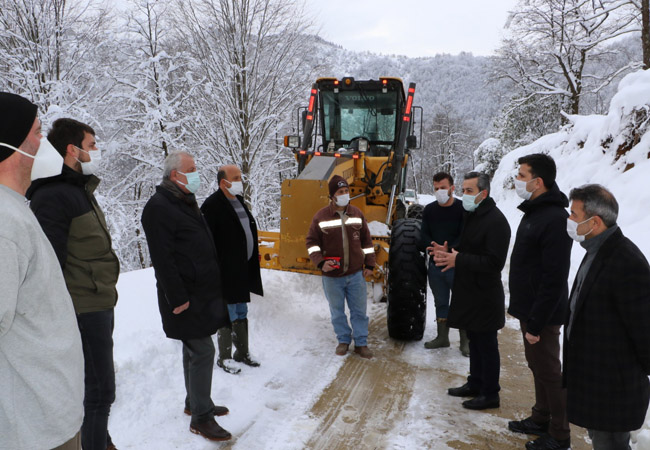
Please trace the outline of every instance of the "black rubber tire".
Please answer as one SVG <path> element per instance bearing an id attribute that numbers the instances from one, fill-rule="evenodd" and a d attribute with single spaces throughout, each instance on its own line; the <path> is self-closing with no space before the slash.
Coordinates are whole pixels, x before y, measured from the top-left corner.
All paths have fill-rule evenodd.
<path id="1" fill-rule="evenodd" d="M 396 221 L 391 229 L 391 240 L 389 252 L 387 288 L 387 323 L 389 336 L 394 339 L 403 340 L 421 340 L 425 331 L 426 321 L 426 268 L 424 254 L 418 250 L 417 243 L 420 237 L 421 220 L 408 218 Z"/>
<path id="2" fill-rule="evenodd" d="M 423 205 L 414 203 L 414 204 L 409 205 L 409 206 L 406 213 L 406 217 L 421 220 L 423 215 L 424 207 Z"/>

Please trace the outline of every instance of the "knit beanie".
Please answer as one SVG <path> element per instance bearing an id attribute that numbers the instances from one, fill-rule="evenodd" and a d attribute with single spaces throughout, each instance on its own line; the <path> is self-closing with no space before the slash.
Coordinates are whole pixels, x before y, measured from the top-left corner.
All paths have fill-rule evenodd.
<path id="1" fill-rule="evenodd" d="M 17 148 L 24 142 L 30 131 L 37 115 L 37 106 L 32 103 L 28 100 L 18 95 L 6 92 L 0 92 L 0 143 L 4 143 Z M 11 156 L 14 152 L 13 150 L 4 146 L 0 146 L 0 162 Z"/>
<path id="2" fill-rule="evenodd" d="M 333 197 L 337 190 L 344 187 L 349 187 L 348 183 L 347 183 L 346 179 L 338 175 L 336 175 L 330 179 L 328 186 L 329 188 L 329 193 L 330 197 Z"/>

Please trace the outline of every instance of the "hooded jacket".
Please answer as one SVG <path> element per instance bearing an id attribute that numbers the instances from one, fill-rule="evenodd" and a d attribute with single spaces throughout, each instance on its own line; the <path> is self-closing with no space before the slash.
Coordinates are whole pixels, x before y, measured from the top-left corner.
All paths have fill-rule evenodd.
<path id="1" fill-rule="evenodd" d="M 524 215 L 518 228 L 515 242 L 511 257 L 509 277 L 510 299 L 508 313 L 526 324 L 526 331 L 537 337 L 546 325 L 562 325 L 566 316 L 568 297 L 568 279 L 572 241 L 566 232 L 568 200 L 555 183 L 549 190 L 533 200 L 526 200 L 518 206 Z"/>
<path id="2" fill-rule="evenodd" d="M 94 196 L 94 192 L 101 181 L 94 175 L 84 175 L 63 164 L 62 174 L 52 177 L 35 180 L 27 191 L 26 197 L 31 200 L 30 206 L 54 249 L 62 269 L 65 281 L 77 314 L 112 309 L 115 305 L 118 297 L 116 286 L 119 275 L 119 261 L 112 247 L 111 237 L 106 224 L 105 217 Z"/>

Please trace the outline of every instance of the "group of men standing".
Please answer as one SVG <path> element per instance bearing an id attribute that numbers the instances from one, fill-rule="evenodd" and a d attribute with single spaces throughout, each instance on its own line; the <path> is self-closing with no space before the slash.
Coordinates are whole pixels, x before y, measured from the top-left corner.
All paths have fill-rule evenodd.
<path id="1" fill-rule="evenodd" d="M 563 450 L 571 448 L 569 422 L 587 429 L 595 450 L 629 450 L 630 432 L 643 426 L 650 398 L 650 290 L 650 266 L 641 251 L 623 235 L 617 224 L 618 205 L 613 195 L 601 185 L 587 185 L 571 190 L 570 216 L 566 210 L 570 202 L 555 183 L 556 167 L 552 158 L 542 153 L 520 157 L 514 191 L 524 200 L 518 207 L 524 214 L 519 225 L 510 260 L 509 277 L 510 299 L 508 312 L 520 321 L 526 359 L 534 378 L 535 400 L 530 417 L 508 422 L 508 428 L 514 432 L 540 436 L 526 443 L 527 450 Z M 489 196 L 490 186 L 487 175 L 471 171 L 463 180 L 462 217 L 453 212 L 453 179 L 444 173 L 434 175 L 435 202 L 426 207 L 423 216 L 421 247 L 430 255 L 429 278 L 436 305 L 438 336 L 424 346 L 428 348 L 449 347 L 448 327 L 466 330 L 469 341 L 470 373 L 465 385 L 447 390 L 451 396 L 472 398 L 463 402 L 463 407 L 481 410 L 500 406 L 499 383 L 500 362 L 497 333 L 505 324 L 504 292 L 500 274 L 506 262 L 510 236 L 509 224 Z M 570 292 L 568 286 L 572 241 L 578 241 L 587 251 Z M 562 325 L 564 329 L 563 364 L 561 359 L 560 340 Z M 453 277 L 444 277 L 453 270 Z"/>
<path id="2" fill-rule="evenodd" d="M 101 181 L 95 176 L 101 156 L 96 144 L 95 132 L 90 126 L 69 118 L 55 120 L 46 138 L 42 134 L 36 105 L 17 95 L 0 91 L 0 204 L 2 208 L 0 234 L 0 257 L 4 262 L 0 275 L 3 294 L 0 298 L 0 388 L 4 393 L 0 398 L 0 449 L 46 448 L 60 450 L 115 450 L 108 428 L 109 411 L 115 399 L 115 373 L 113 359 L 113 334 L 119 262 L 112 245 L 105 217 L 93 193 Z M 213 419 L 229 413 L 227 407 L 214 405 L 210 397 L 215 350 L 211 335 L 218 333 L 220 367 L 233 374 L 240 371 L 233 360 L 256 368 L 260 364 L 249 355 L 247 306 L 251 293 L 263 295 L 257 246 L 257 227 L 243 199 L 241 173 L 236 166 L 223 166 L 218 173 L 219 189 L 199 208 L 194 195 L 201 182 L 192 155 L 180 151 L 166 157 L 162 182 L 144 209 L 142 220 L 157 280 L 159 308 L 166 336 L 183 341 L 183 364 L 186 392 L 184 413 L 192 416 L 190 430 L 211 440 L 228 440 L 232 436 Z"/>

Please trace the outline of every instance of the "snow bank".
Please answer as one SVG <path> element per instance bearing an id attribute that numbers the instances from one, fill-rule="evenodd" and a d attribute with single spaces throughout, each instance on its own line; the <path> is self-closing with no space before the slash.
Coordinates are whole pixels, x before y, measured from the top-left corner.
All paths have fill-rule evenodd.
<path id="1" fill-rule="evenodd" d="M 514 192 L 513 181 L 517 171 L 517 160 L 522 156 L 533 153 L 545 153 L 554 158 L 558 168 L 557 183 L 562 191 L 568 196 L 570 189 L 589 183 L 598 183 L 609 189 L 615 196 L 619 204 L 618 223 L 625 235 L 633 241 L 647 257 L 650 253 L 650 217 L 646 211 L 650 201 L 650 189 L 647 181 L 650 170 L 650 133 L 646 133 L 650 107 L 650 71 L 639 71 L 628 75 L 620 82 L 618 93 L 612 98 L 608 115 L 568 116 L 570 123 L 557 133 L 545 136 L 529 145 L 519 148 L 504 156 L 492 180 L 492 194 L 515 231 L 523 214 L 517 208 L 521 201 Z M 650 449 L 650 417 L 638 436 L 637 449 Z M 584 253 L 581 246 L 573 245 L 570 282 L 574 277 Z"/>

